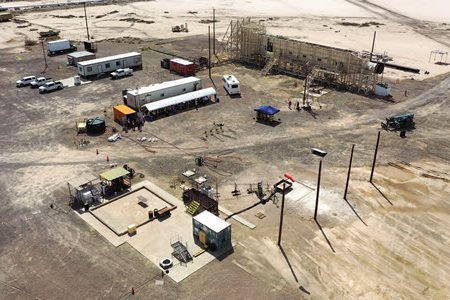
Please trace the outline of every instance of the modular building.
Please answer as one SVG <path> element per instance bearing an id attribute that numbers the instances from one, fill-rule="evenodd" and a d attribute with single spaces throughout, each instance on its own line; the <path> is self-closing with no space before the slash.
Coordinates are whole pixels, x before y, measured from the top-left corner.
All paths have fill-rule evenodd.
<path id="1" fill-rule="evenodd" d="M 69 65 L 76 66 L 78 62 L 84 61 L 91 60 L 96 58 L 96 55 L 97 54 L 86 51 L 77 51 L 79 52 L 74 52 L 67 55 L 68 63 Z"/>
<path id="2" fill-rule="evenodd" d="M 112 72 L 118 69 L 123 68 L 142 68 L 142 57 L 141 53 L 135 52 L 128 53 L 84 61 L 77 63 L 78 72 L 80 76 L 86 77 L 99 75 Z"/>
<path id="3" fill-rule="evenodd" d="M 135 119 L 136 117 L 136 111 L 125 105 L 118 105 L 113 107 L 114 117 L 114 121 L 124 126 L 128 124 L 129 119 Z"/>
<path id="4" fill-rule="evenodd" d="M 194 63 L 183 59 L 177 58 L 175 58 L 170 60 L 170 66 L 169 64 L 170 71 L 171 71 L 183 76 L 191 76 L 195 75 L 196 70 L 195 65 Z"/>
<path id="5" fill-rule="evenodd" d="M 203 246 L 212 251 L 225 251 L 232 248 L 231 239 L 231 225 L 225 221 L 206 210 L 201 213 L 193 217 L 193 230 L 194 240 L 202 244 Z"/>
<path id="6" fill-rule="evenodd" d="M 143 105 L 156 101 L 199 90 L 201 89 L 201 79 L 194 77 L 188 77 L 181 79 L 177 80 L 169 81 L 140 88 L 133 90 L 129 90 L 126 95 L 125 100 L 127 105 L 139 111 Z"/>

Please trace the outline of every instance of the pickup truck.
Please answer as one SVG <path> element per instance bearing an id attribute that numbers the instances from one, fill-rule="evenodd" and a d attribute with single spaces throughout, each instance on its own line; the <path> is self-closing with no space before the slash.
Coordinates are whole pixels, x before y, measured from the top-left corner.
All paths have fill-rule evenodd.
<path id="1" fill-rule="evenodd" d="M 127 76 L 131 76 L 133 74 L 133 70 L 129 68 L 125 68 L 123 69 L 118 69 L 110 74 L 112 78 L 112 79 L 116 79 Z"/>
<path id="2" fill-rule="evenodd" d="M 39 77 L 30 83 L 32 89 L 33 88 L 37 88 L 45 84 L 45 83 L 53 81 L 53 79 L 51 78 Z"/>
<path id="3" fill-rule="evenodd" d="M 63 89 L 64 86 L 63 85 L 60 81 L 52 81 L 46 83 L 42 86 L 39 87 L 39 93 L 44 93 Z"/>
<path id="4" fill-rule="evenodd" d="M 37 78 L 34 76 L 26 76 L 21 79 L 16 81 L 16 87 L 21 87 L 30 85 L 32 81 L 33 81 Z"/>

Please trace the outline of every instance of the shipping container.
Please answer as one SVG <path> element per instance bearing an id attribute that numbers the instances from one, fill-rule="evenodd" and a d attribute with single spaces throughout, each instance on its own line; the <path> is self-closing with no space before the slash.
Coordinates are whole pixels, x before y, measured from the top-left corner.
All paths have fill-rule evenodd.
<path id="1" fill-rule="evenodd" d="M 67 55 L 68 63 L 69 65 L 76 66 L 77 63 L 83 61 L 91 60 L 96 58 L 96 55 L 97 54 L 86 51 L 77 51 L 79 52 L 74 52 Z"/>
<path id="2" fill-rule="evenodd" d="M 201 79 L 194 77 L 190 77 L 177 80 L 169 81 L 140 88 L 133 90 L 128 90 L 125 99 L 127 105 L 136 110 L 140 110 L 142 106 L 148 103 L 160 100 L 191 92 L 196 91 L 201 89 Z"/>
<path id="3" fill-rule="evenodd" d="M 127 122 L 127 118 L 130 117 L 135 117 L 136 111 L 125 105 L 118 105 L 113 107 L 114 119 L 114 121 L 122 125 L 125 125 Z"/>
<path id="4" fill-rule="evenodd" d="M 112 72 L 118 69 L 123 68 L 129 68 L 138 69 L 142 68 L 142 57 L 141 53 L 135 52 L 128 53 L 95 59 L 81 62 L 77 63 L 78 72 L 80 76 L 86 77 L 99 75 Z"/>
<path id="5" fill-rule="evenodd" d="M 183 76 L 191 76 L 195 75 L 196 68 L 194 63 L 183 59 L 177 58 L 175 58 L 170 60 L 170 71 L 171 71 Z"/>
<path id="6" fill-rule="evenodd" d="M 201 213 L 193 217 L 193 232 L 194 240 L 198 243 L 207 248 L 211 251 L 224 251 L 229 249 L 232 247 L 231 240 L 231 225 L 225 221 L 206 210 Z"/>

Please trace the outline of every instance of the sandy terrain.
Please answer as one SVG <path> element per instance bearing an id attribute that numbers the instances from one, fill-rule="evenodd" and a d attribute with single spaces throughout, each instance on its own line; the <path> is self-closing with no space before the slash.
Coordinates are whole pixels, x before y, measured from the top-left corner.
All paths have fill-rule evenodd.
<path id="1" fill-rule="evenodd" d="M 393 5 L 392 12 L 366 2 L 362 3 L 355 1 L 282 1 L 247 1 L 243 3 L 235 1 L 194 1 L 168 1 L 135 2 L 124 5 L 109 5 L 88 7 L 90 34 L 96 40 L 129 36 L 144 39 L 159 39 L 207 33 L 207 24 L 200 24 L 199 20 L 212 18 L 212 11 L 208 7 L 216 7 L 216 15 L 219 21 L 216 25 L 217 40 L 221 41 L 230 21 L 247 16 L 264 21 L 269 33 L 306 41 L 358 51 L 364 50 L 371 51 L 373 32 L 377 30 L 377 40 L 375 46 L 375 52 L 388 54 L 394 58 L 394 63 L 415 67 L 430 72 L 431 76 L 445 73 L 450 70 L 450 66 L 437 65 L 429 61 L 431 51 L 436 49 L 450 51 L 450 24 L 424 21 L 423 20 L 445 18 L 449 10 L 439 10 L 433 9 L 438 6 L 444 7 L 450 5 L 440 2 L 435 5 L 428 5 L 430 9 L 421 10 L 419 15 L 412 14 L 402 15 L 394 13 L 401 5 Z M 71 8 L 69 9 L 30 13 L 26 13 L 21 17 L 27 20 L 37 29 L 51 28 L 62 30 L 62 37 L 78 41 L 86 39 L 83 8 Z M 22 46 L 24 41 L 16 35 L 27 36 L 31 39 L 36 39 L 38 33 L 29 31 L 29 28 L 19 29 L 10 24 L 4 24 L 4 33 L 0 39 L 2 48 Z M 396 78 L 408 78 L 423 79 L 430 76 L 422 74 L 416 75 L 391 70 L 386 71 L 385 76 Z M 171 26 L 188 23 L 189 33 L 171 33 Z M 381 24 L 361 27 L 340 25 L 344 22 L 360 24 L 367 22 L 376 22 Z M 151 24 L 123 20 L 127 18 L 155 22 Z M 411 7 L 417 7 L 423 1 L 416 1 Z M 61 18 L 61 16 L 73 16 L 69 18 Z"/>

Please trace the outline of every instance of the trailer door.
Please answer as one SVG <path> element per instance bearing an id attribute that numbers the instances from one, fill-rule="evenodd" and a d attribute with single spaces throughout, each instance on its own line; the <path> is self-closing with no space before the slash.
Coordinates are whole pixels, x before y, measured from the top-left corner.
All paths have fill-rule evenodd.
<path id="1" fill-rule="evenodd" d="M 103 65 L 98 65 L 98 74 L 99 74 L 103 73 L 102 66 Z"/>
<path id="2" fill-rule="evenodd" d="M 122 67 L 125 68 L 127 67 L 127 60 L 123 60 L 122 63 Z"/>

